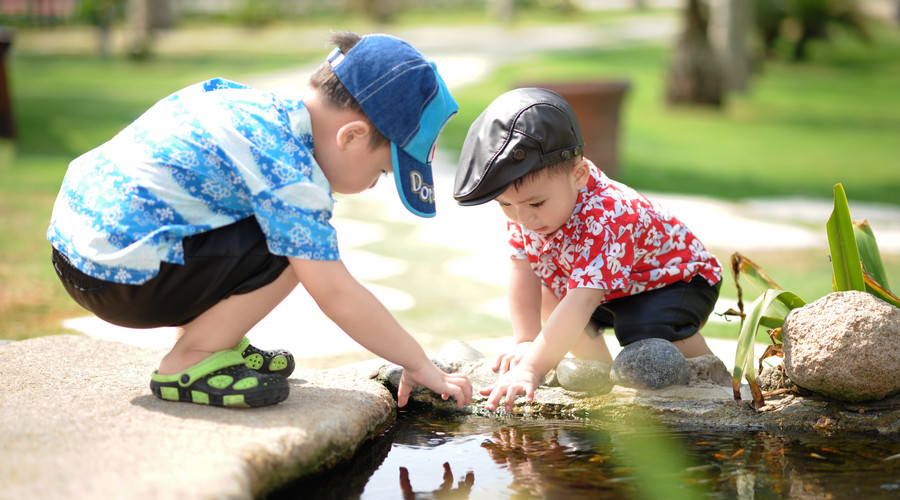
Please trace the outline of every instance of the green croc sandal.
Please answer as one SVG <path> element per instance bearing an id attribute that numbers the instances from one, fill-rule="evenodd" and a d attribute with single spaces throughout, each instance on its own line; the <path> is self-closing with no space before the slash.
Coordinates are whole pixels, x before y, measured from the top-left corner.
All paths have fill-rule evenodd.
<path id="1" fill-rule="evenodd" d="M 295 363 L 293 355 L 285 349 L 263 351 L 251 345 L 249 339 L 245 336 L 233 350 L 240 353 L 245 360 L 246 366 L 261 373 L 281 375 L 285 377 L 289 376 L 293 371 L 295 367 Z"/>
<path id="2" fill-rule="evenodd" d="M 161 375 L 154 371 L 151 377 L 150 387 L 154 395 L 164 400 L 190 402 L 217 406 L 250 408 L 271 405 L 285 400 L 289 394 L 289 384 L 283 376 L 259 373 L 246 367 L 244 358 L 238 353 L 230 349 L 214 353 L 199 363 L 177 374 Z"/>

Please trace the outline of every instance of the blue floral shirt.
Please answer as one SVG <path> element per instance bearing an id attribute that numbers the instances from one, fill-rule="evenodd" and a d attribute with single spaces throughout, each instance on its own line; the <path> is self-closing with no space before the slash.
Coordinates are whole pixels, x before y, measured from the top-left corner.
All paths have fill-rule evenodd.
<path id="1" fill-rule="evenodd" d="M 185 88 L 162 100 L 108 142 L 72 161 L 62 184 L 53 212 L 47 235 L 50 242 L 80 270 L 99 279 L 127 284 L 140 284 L 156 276 L 161 261 L 184 264 L 182 239 L 250 217 L 256 217 L 274 254 L 313 260 L 339 260 L 335 229 L 330 224 L 334 202 L 327 179 L 313 157 L 312 130 L 308 111 L 299 97 L 262 92 L 228 80 L 213 79 Z"/>

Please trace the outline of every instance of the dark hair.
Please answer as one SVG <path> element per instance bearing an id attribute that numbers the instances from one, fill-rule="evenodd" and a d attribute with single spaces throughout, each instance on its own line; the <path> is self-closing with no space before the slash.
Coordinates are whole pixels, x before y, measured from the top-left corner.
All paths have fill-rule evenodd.
<path id="1" fill-rule="evenodd" d="M 563 173 L 568 173 L 584 158 L 580 155 L 548 165 L 524 175 L 514 180 L 511 185 L 516 189 L 520 188 L 526 183 L 535 180 L 542 175 L 552 176 Z"/>
<path id="2" fill-rule="evenodd" d="M 365 116 L 374 133 L 370 136 L 370 144 L 372 148 L 380 147 L 390 142 L 372 123 L 353 96 L 340 81 L 332 70 L 330 63 L 326 61 L 320 65 L 310 78 L 309 82 L 310 86 L 318 90 L 328 105 L 339 110 L 349 109 Z M 332 32 L 328 40 L 329 44 L 337 46 L 344 55 L 362 39 L 358 34 L 348 31 Z"/>

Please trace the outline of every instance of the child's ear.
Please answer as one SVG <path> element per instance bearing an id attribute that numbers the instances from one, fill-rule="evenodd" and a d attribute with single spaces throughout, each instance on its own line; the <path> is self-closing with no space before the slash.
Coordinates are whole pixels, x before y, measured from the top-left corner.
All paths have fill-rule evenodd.
<path id="1" fill-rule="evenodd" d="M 573 170 L 573 177 L 575 181 L 577 187 L 580 189 L 586 186 L 588 181 L 590 177 L 590 169 L 587 162 L 581 157 L 578 162 L 574 165 Z"/>
<path id="2" fill-rule="evenodd" d="M 368 144 L 368 139 L 372 126 L 367 122 L 363 120 L 353 120 L 345 124 L 338 129 L 336 140 L 339 148 L 343 150 L 352 145 L 364 144 Z"/>

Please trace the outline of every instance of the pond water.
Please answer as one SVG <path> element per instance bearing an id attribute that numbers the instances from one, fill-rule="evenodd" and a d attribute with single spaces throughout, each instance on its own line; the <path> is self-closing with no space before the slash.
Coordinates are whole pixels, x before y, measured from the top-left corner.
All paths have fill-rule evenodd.
<path id="1" fill-rule="evenodd" d="M 455 499 L 605 498 L 814 499 L 857 499 L 900 498 L 900 436 L 846 436 L 810 434 L 787 435 L 764 432 L 661 429 L 644 424 L 624 426 L 584 419 L 517 416 L 499 419 L 496 415 L 432 415 L 400 411 L 397 422 L 387 432 L 361 447 L 352 459 L 319 476 L 289 485 L 270 498 Z"/>

